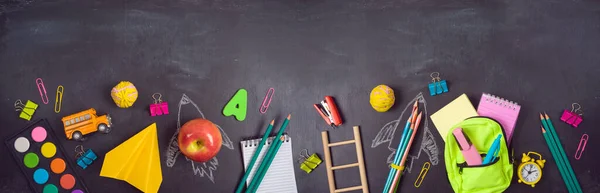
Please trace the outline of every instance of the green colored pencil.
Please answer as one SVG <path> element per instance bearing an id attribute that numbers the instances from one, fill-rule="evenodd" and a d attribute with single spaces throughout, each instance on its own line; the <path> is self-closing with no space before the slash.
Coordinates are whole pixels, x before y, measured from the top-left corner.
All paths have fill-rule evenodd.
<path id="1" fill-rule="evenodd" d="M 545 117 L 546 121 L 549 126 L 549 132 L 555 143 L 555 145 L 558 147 L 557 151 L 558 149 L 559 156 L 561 156 L 568 173 L 571 177 L 572 182 L 574 185 L 575 191 L 578 193 L 582 193 L 582 190 L 575 175 L 569 160 L 568 159 L 565 153 L 561 143 L 555 131 L 555 129 L 548 115 L 545 112 Z"/>
<path id="2" fill-rule="evenodd" d="M 254 193 L 257 191 L 260 185 L 260 184 L 264 178 L 265 175 L 274 159 L 274 156 L 272 158 L 267 160 L 265 168 L 259 176 L 255 175 L 254 179 L 252 180 L 257 179 L 256 183 L 255 184 L 257 185 L 249 187 L 247 192 Z M 274 149 L 275 154 L 274 155 L 276 154 L 280 148 L 284 139 L 275 139 L 273 140 L 277 142 L 276 143 L 271 145 L 275 145 L 275 151 Z M 284 136 L 280 137 L 283 138 L 283 137 Z"/>
<path id="3" fill-rule="evenodd" d="M 286 128 L 288 124 L 291 117 L 291 115 L 289 115 L 283 123 L 272 143 L 268 151 L 264 157 L 259 167 L 255 173 L 247 190 L 247 192 L 255 192 L 260 184 L 266 172 L 270 166 L 270 163 L 277 153 L 278 149 L 277 144 L 280 144 L 281 140 L 279 140 Z"/>
<path id="4" fill-rule="evenodd" d="M 545 127 L 540 128 L 542 129 L 543 135 L 554 159 L 558 167 L 559 171 L 559 172 L 567 186 L 567 188 L 570 193 L 574 193 L 574 188 L 571 181 L 567 175 L 565 170 L 566 170 L 562 163 L 562 161 L 559 161 L 560 159 L 557 152 L 556 148 L 553 144 L 552 141 L 548 135 L 549 135 L 544 128 Z"/>
<path id="5" fill-rule="evenodd" d="M 273 119 L 267 128 L 252 158 L 248 166 L 244 175 L 239 183 L 235 192 L 237 193 L 241 193 L 242 190 L 246 181 L 246 180 L 251 172 L 254 165 L 257 160 L 262 149 L 268 138 L 269 134 L 270 134 L 274 124 L 274 120 Z"/>

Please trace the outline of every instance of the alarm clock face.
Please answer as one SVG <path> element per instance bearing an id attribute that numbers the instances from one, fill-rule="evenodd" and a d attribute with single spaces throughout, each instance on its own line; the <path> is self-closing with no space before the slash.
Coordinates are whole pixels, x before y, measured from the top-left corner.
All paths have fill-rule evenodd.
<path id="1" fill-rule="evenodd" d="M 522 169 L 520 172 L 521 175 L 523 179 L 522 180 L 526 183 L 530 184 L 535 183 L 541 178 L 541 169 L 537 164 L 531 163 L 526 163 L 522 168 Z"/>

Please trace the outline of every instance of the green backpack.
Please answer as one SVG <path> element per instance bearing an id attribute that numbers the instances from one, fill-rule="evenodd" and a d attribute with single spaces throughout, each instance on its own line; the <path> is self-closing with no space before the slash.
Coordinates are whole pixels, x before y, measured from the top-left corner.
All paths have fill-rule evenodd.
<path id="1" fill-rule="evenodd" d="M 495 193 L 502 192 L 508 188 L 511 183 L 513 171 L 512 157 L 509 157 L 509 149 L 508 151 L 504 130 L 498 122 L 488 117 L 472 117 L 465 120 L 454 126 L 448 133 L 446 137 L 445 150 L 444 157 L 448 178 L 453 189 L 457 193 Z M 500 133 L 502 136 L 498 157 L 492 163 L 476 166 L 468 166 L 453 134 L 454 128 L 461 128 L 470 141 L 477 149 L 483 158 L 492 144 Z"/>

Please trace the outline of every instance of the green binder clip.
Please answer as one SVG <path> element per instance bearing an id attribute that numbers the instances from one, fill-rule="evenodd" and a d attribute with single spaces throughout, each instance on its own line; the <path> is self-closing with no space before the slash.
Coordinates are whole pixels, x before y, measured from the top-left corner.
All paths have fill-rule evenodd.
<path id="1" fill-rule="evenodd" d="M 299 162 L 300 160 L 301 162 L 300 169 L 301 169 L 307 173 L 311 173 L 316 167 L 322 163 L 322 161 L 315 152 L 312 155 L 308 156 L 308 152 L 307 149 L 303 149 L 300 154 Z"/>
<path id="2" fill-rule="evenodd" d="M 20 101 L 22 100 L 17 100 L 14 104 L 16 112 L 17 111 L 21 111 L 21 114 L 20 112 L 19 117 L 28 121 L 31 119 L 36 110 L 38 106 L 37 104 L 29 100 L 24 104 Z"/>

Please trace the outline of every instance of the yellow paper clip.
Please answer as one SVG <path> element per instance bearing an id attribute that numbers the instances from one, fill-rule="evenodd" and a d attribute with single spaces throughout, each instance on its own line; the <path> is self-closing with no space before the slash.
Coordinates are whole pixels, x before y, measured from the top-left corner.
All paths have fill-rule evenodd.
<path id="1" fill-rule="evenodd" d="M 414 184 L 414 185 L 417 189 L 422 183 L 425 177 L 429 170 L 431 165 L 430 162 L 425 162 L 423 165 L 422 169 Z"/>
<path id="2" fill-rule="evenodd" d="M 54 110 L 57 113 L 59 113 L 61 109 L 62 103 L 63 94 L 64 88 L 62 85 L 60 85 L 57 87 L 56 96 Z"/>

